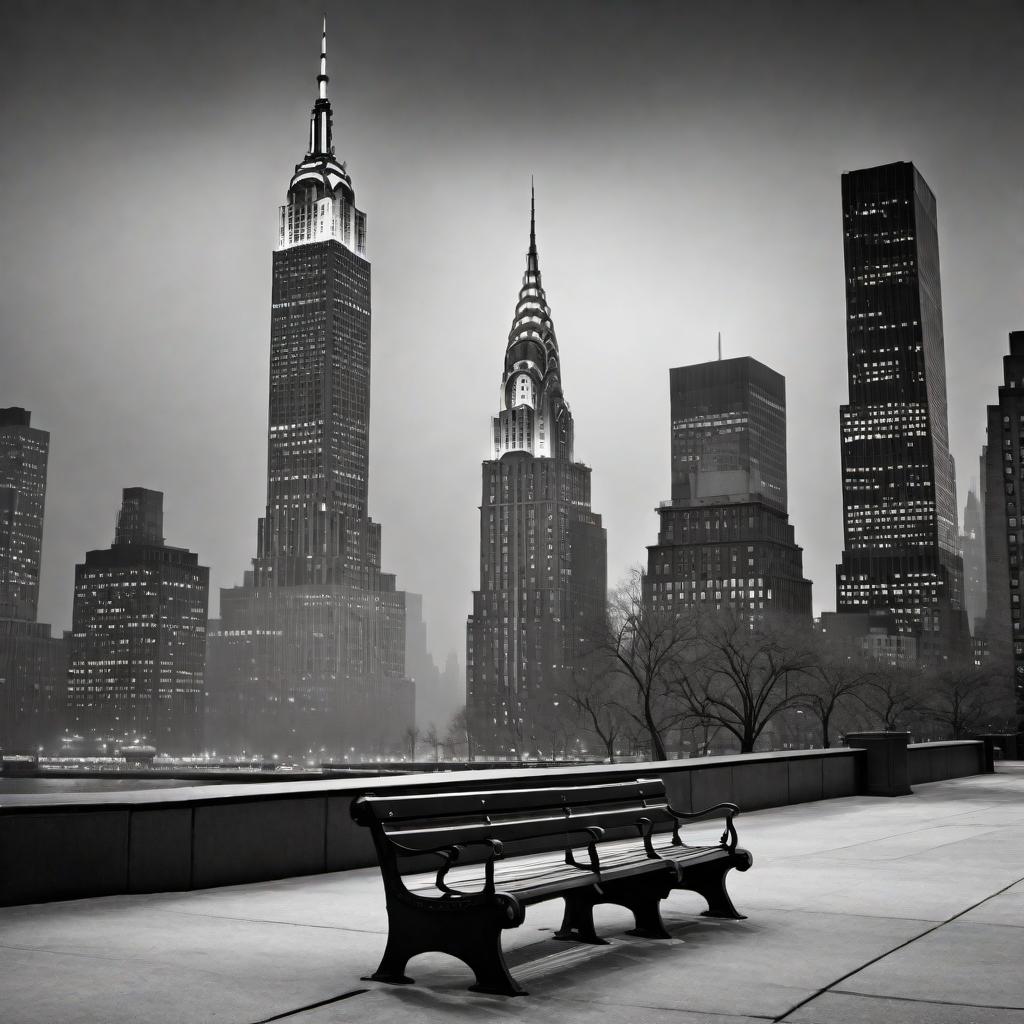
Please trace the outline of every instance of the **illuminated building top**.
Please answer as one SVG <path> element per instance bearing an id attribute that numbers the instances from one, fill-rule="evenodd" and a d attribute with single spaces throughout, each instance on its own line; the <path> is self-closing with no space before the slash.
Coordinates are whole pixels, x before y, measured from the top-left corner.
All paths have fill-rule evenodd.
<path id="1" fill-rule="evenodd" d="M 323 28 L 317 98 L 311 112 L 309 134 L 309 149 L 301 163 L 297 164 L 288 189 L 288 201 L 279 209 L 279 250 L 314 242 L 337 241 L 352 251 L 365 258 L 366 230 L 366 215 L 355 208 L 354 190 L 345 163 L 336 160 L 332 138 L 332 110 L 327 95 L 328 76 L 326 72 L 326 17 Z"/>
<path id="2" fill-rule="evenodd" d="M 536 239 L 534 194 L 531 186 L 531 209 L 530 240 L 526 268 L 508 340 L 501 389 L 499 415 L 493 419 L 492 457 L 497 459 L 510 452 L 520 451 L 539 457 L 556 457 L 572 460 L 573 430 L 571 413 L 562 393 L 558 348 L 550 310 L 541 280 Z"/>

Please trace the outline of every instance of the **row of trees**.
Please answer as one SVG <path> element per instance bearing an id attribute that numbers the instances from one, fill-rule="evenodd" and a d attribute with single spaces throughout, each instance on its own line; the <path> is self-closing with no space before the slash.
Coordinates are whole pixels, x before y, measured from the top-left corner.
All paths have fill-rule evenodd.
<path id="1" fill-rule="evenodd" d="M 610 597 L 606 619 L 585 644 L 579 667 L 562 681 L 542 715 L 534 713 L 529 736 L 516 735 L 514 748 L 542 758 L 598 756 L 613 760 L 622 753 L 662 760 L 672 751 L 699 754 L 799 746 L 829 747 L 848 732 L 869 729 L 908 730 L 918 739 L 958 739 L 982 732 L 1014 731 L 1011 688 L 991 665 L 977 667 L 970 659 L 946 661 L 937 665 L 891 664 L 871 658 L 857 643 L 812 630 L 808 623 L 770 614 L 757 619 L 729 610 L 707 612 L 688 608 L 662 610 L 645 601 L 642 572 L 638 567 Z M 442 733 L 432 722 L 426 730 L 407 729 L 406 750 L 411 759 L 453 760 L 473 757 L 475 744 L 464 707 Z"/>
<path id="2" fill-rule="evenodd" d="M 919 738 L 961 738 L 976 731 L 999 731 L 1009 728 L 1006 685 L 1001 687 L 989 669 L 976 666 L 968 659 L 932 666 L 890 665 L 870 659 L 858 646 L 809 629 L 786 618 L 767 616 L 756 621 L 734 611 L 658 610 L 644 601 L 642 572 L 637 571 L 612 595 L 605 627 L 587 642 L 586 656 L 565 690 L 565 702 L 592 740 L 611 759 L 620 750 L 640 750 L 655 759 L 664 759 L 671 748 L 703 753 L 714 747 L 751 752 L 758 746 L 805 745 L 828 747 L 842 734 L 862 728 L 909 729 Z"/>

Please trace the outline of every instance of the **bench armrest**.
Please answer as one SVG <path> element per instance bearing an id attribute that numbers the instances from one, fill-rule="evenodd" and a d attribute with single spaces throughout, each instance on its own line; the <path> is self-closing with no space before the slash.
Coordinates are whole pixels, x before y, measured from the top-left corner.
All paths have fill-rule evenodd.
<path id="1" fill-rule="evenodd" d="M 581 864 L 576 861 L 572 846 L 567 846 L 565 850 L 565 864 L 599 874 L 601 869 L 596 844 L 604 835 L 605 831 L 601 826 L 589 826 L 584 828 L 571 830 L 569 831 L 580 833 L 585 832 L 590 835 L 590 840 L 587 844 L 587 850 L 590 864 Z"/>
<path id="2" fill-rule="evenodd" d="M 698 811 L 690 812 L 679 812 L 669 808 L 669 813 L 679 822 L 685 822 L 694 821 L 714 814 L 718 812 L 723 812 L 726 819 L 726 826 L 719 843 L 731 853 L 735 851 L 738 844 L 738 838 L 733 821 L 734 816 L 740 813 L 739 807 L 735 803 L 723 802 Z"/>
<path id="3" fill-rule="evenodd" d="M 642 837 L 647 856 L 651 859 L 663 859 L 659 853 L 654 849 L 652 839 L 654 828 L 654 823 L 650 818 L 642 817 L 636 823 Z M 674 838 L 678 839 L 678 830 L 674 829 Z"/>
<path id="4" fill-rule="evenodd" d="M 438 889 L 449 895 L 465 895 L 465 893 L 447 885 L 444 880 L 450 868 L 457 864 L 464 849 L 471 846 L 487 846 L 491 851 L 485 863 L 485 883 L 482 892 L 486 894 L 495 893 L 494 876 L 494 861 L 503 857 L 503 845 L 499 840 L 489 839 L 481 840 L 471 840 L 430 851 L 445 857 L 445 862 L 438 870 L 435 882 Z"/>

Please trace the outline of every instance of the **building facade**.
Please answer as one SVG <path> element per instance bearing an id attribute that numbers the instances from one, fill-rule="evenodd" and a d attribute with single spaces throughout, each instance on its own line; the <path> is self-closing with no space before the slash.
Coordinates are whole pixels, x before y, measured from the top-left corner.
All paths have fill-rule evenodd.
<path id="1" fill-rule="evenodd" d="M 405 606 L 393 576 L 380 570 L 381 527 L 368 517 L 370 381 L 370 263 L 366 254 L 366 215 L 356 207 L 351 176 L 334 154 L 332 109 L 327 96 L 326 31 L 321 51 L 318 93 L 310 119 L 308 152 L 295 168 L 279 218 L 278 242 L 272 261 L 267 503 L 258 527 L 257 554 L 242 586 L 221 590 L 220 616 L 211 629 L 210 701 L 215 705 L 210 745 L 310 757 L 340 757 L 356 745 L 364 755 L 397 744 L 413 717 L 413 687 L 405 675 Z"/>
<path id="2" fill-rule="evenodd" d="M 670 369 L 672 499 L 658 507 L 660 524 L 657 544 L 648 547 L 648 565 L 644 585 L 647 606 L 660 611 L 700 610 L 710 612 L 727 608 L 756 618 L 771 614 L 791 616 L 809 626 L 811 622 L 811 582 L 803 577 L 802 550 L 797 544 L 787 511 L 786 402 L 784 377 L 749 356 Z"/>
<path id="3" fill-rule="evenodd" d="M 31 426 L 31 411 L 18 407 L 0 409 L 0 750 L 36 752 L 40 749 L 56 749 L 62 727 L 67 671 L 67 648 L 63 638 L 54 638 L 49 624 L 37 622 L 38 600 L 49 447 L 49 433 Z"/>
<path id="4" fill-rule="evenodd" d="M 31 426 L 31 412 L 21 408 L 0 409 L 0 617 L 34 622 L 37 616 L 49 445 L 49 433 Z"/>
<path id="5" fill-rule="evenodd" d="M 916 638 L 923 658 L 966 653 L 969 642 L 963 596 L 963 571 L 958 545 L 954 463 L 948 445 L 945 363 L 935 197 L 912 163 L 894 163 L 842 175 L 849 401 L 840 412 L 844 529 L 844 552 L 837 570 L 837 613 L 870 617 L 891 616 L 895 632 Z"/>
<path id="6" fill-rule="evenodd" d="M 994 678 L 1005 689 L 1008 713 L 1016 716 L 1019 728 L 1024 727 L 1024 566 L 1024 522 L 1021 502 L 1024 489 L 1024 335 L 1024 331 L 1009 334 L 1009 354 L 1003 357 L 1004 380 L 998 391 L 998 402 L 987 407 L 987 439 L 983 465 L 987 611 L 983 633 L 986 660 L 992 667 Z"/>
<path id="7" fill-rule="evenodd" d="M 573 420 L 562 391 L 558 345 L 540 274 L 532 200 L 531 225 L 526 269 L 506 347 L 499 412 L 492 422 L 488 459 L 483 462 L 480 516 L 480 588 L 473 593 L 473 610 L 467 625 L 467 713 L 473 747 L 478 754 L 517 758 L 550 752 L 552 723 L 559 717 L 560 696 L 574 671 L 580 671 L 582 646 L 604 617 L 607 582 L 606 535 L 599 516 L 591 510 L 591 469 L 574 460 Z"/>
<path id="8" fill-rule="evenodd" d="M 968 493 L 964 511 L 963 527 L 960 537 L 960 546 L 964 576 L 965 607 L 973 636 L 977 635 L 983 628 L 987 602 L 986 566 L 984 520 L 984 491 L 980 499 L 972 488 Z"/>
<path id="9" fill-rule="evenodd" d="M 68 673 L 69 727 L 85 741 L 106 743 L 111 752 L 120 745 L 150 744 L 163 754 L 192 755 L 202 750 L 209 571 L 190 550 L 166 545 L 163 536 L 163 493 L 142 488 L 126 488 L 111 547 L 87 552 L 85 561 L 76 566 L 71 645 Z"/>

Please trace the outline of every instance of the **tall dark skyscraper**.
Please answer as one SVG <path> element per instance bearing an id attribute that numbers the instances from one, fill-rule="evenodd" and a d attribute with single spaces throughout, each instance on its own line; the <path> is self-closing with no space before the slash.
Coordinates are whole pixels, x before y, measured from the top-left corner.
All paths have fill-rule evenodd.
<path id="1" fill-rule="evenodd" d="M 467 712 L 476 752 L 502 757 L 550 752 L 549 725 L 558 714 L 559 696 L 579 662 L 581 643 L 604 614 L 607 580 L 606 536 L 599 516 L 590 510 L 590 468 L 573 460 L 573 419 L 562 392 L 558 345 L 540 274 L 532 203 L 530 237 L 526 269 L 506 347 L 499 413 L 492 422 L 489 459 L 483 463 L 480 520 L 480 589 L 474 592 L 467 633 Z"/>
<path id="2" fill-rule="evenodd" d="M 670 369 L 672 498 L 658 509 L 660 524 L 658 543 L 649 547 L 645 595 L 652 607 L 661 610 L 692 608 L 710 611 L 727 608 L 755 617 L 770 613 L 788 614 L 811 624 L 811 583 L 803 577 L 802 550 L 797 544 L 787 514 L 786 404 L 784 377 L 751 357 L 741 357 Z"/>
<path id="3" fill-rule="evenodd" d="M 0 617 L 35 621 L 37 614 L 49 446 L 49 433 L 31 426 L 31 412 L 20 408 L 0 409 Z"/>
<path id="4" fill-rule="evenodd" d="M 1010 353 L 1004 357 L 1004 380 L 998 391 L 998 403 L 987 407 L 987 442 L 983 460 L 986 581 L 987 610 L 983 634 L 995 679 L 1005 685 L 1007 713 L 1016 716 L 1019 728 L 1024 727 L 1024 566 L 1024 522 L 1021 502 L 1024 491 L 1024 331 L 1009 334 Z"/>
<path id="5" fill-rule="evenodd" d="M 37 615 L 49 444 L 49 433 L 31 426 L 31 412 L 20 407 L 0 409 L 0 749 L 36 750 L 39 746 L 53 746 L 60 731 L 66 681 L 66 648 L 62 639 L 51 637 L 51 626 L 36 621 Z"/>
<path id="6" fill-rule="evenodd" d="M 186 755 L 201 751 L 203 730 L 204 680 L 209 573 L 192 551 L 166 545 L 163 536 L 163 493 L 142 488 L 125 488 L 113 546 L 88 552 L 84 563 L 76 565 L 72 636 L 68 684 L 68 705 L 72 728 L 86 740 L 153 744 L 159 752 Z"/>
<path id="7" fill-rule="evenodd" d="M 962 563 L 958 550 L 955 473 L 948 442 L 945 365 L 935 197 L 912 163 L 896 163 L 843 174 L 842 182 L 849 389 L 849 403 L 841 407 L 841 450 L 845 548 L 837 572 L 837 613 L 884 619 L 893 634 L 915 643 L 922 657 L 935 657 L 967 649 Z"/>
<path id="8" fill-rule="evenodd" d="M 278 243 L 272 266 L 267 506 L 259 523 L 256 558 L 243 586 L 221 590 L 221 619 L 211 627 L 211 696 L 217 730 L 210 743 L 258 750 L 337 756 L 354 744 L 366 753 L 398 741 L 413 716 L 413 691 L 404 671 L 405 594 L 396 590 L 394 576 L 380 572 L 380 527 L 367 516 L 370 392 L 370 264 L 366 254 L 366 216 L 356 208 L 352 179 L 333 151 L 331 106 L 327 94 L 325 29 L 317 94 L 310 120 L 308 153 L 295 168 L 279 218 Z"/>

